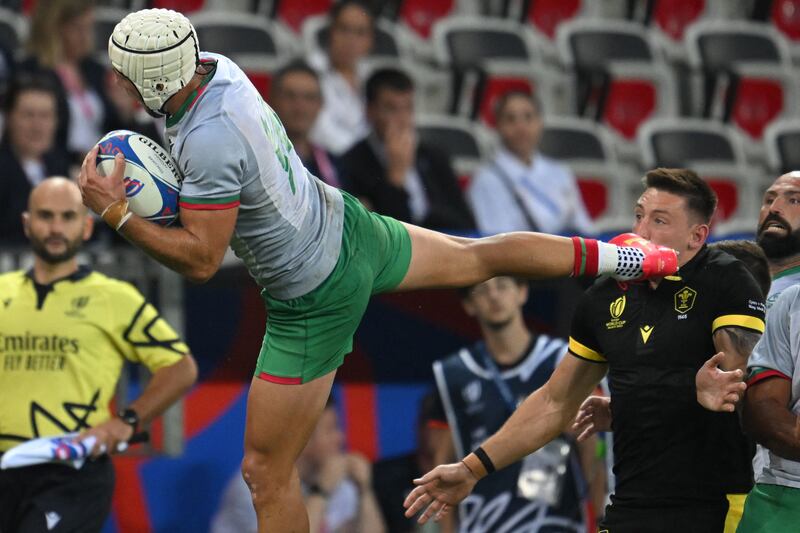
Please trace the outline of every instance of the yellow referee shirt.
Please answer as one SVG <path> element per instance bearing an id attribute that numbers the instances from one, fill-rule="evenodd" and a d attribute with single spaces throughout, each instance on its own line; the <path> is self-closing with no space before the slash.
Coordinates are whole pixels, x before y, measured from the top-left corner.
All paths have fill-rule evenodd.
<path id="1" fill-rule="evenodd" d="M 177 334 L 134 286 L 82 267 L 72 275 L 48 285 L 35 284 L 31 274 L 20 271 L 0 275 L 0 453 L 27 439 L 83 430 L 110 418 L 109 406 L 125 360 L 144 364 L 152 372 L 176 362 L 189 351 Z"/>

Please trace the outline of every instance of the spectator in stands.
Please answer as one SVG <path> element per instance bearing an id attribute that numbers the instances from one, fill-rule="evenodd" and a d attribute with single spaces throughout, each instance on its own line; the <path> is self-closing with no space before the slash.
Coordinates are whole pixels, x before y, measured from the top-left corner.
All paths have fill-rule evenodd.
<path id="1" fill-rule="evenodd" d="M 310 533 L 342 533 L 353 531 L 376 533 L 384 533 L 386 529 L 372 487 L 372 467 L 368 460 L 360 454 L 343 452 L 344 435 L 341 431 L 334 402 L 330 398 L 304 450 L 295 464 L 305 496 L 309 517 Z M 243 477 L 238 472 L 228 484 L 219 510 L 213 520 L 211 533 L 248 533 L 257 531 L 257 523 L 250 492 Z"/>
<path id="2" fill-rule="evenodd" d="M 31 55 L 20 64 L 20 69 L 27 71 L 40 71 L 50 76 L 58 92 L 58 130 L 55 140 L 80 162 L 85 154 L 106 131 L 117 128 L 118 122 L 115 109 L 107 97 L 107 87 L 111 80 L 109 70 L 92 57 L 94 34 L 93 0 L 39 0 L 32 16 L 30 36 L 27 45 L 27 52 Z"/>
<path id="3" fill-rule="evenodd" d="M 439 523 L 417 524 L 415 519 L 405 517 L 403 508 L 397 504 L 403 501 L 410 491 L 411 480 L 416 479 L 439 463 L 452 461 L 454 457 L 449 429 L 446 423 L 439 420 L 440 405 L 437 392 L 433 390 L 420 401 L 420 410 L 417 422 L 417 449 L 410 454 L 377 462 L 374 466 L 373 486 L 382 512 L 386 520 L 388 533 L 434 533 L 450 531 L 454 524 L 454 520 L 444 520 Z"/>
<path id="4" fill-rule="evenodd" d="M 323 97 L 323 107 L 312 132 L 312 141 L 339 156 L 367 133 L 368 127 L 365 115 L 362 88 L 365 72 L 364 61 L 373 46 L 375 21 L 369 4 L 362 0 L 344 0 L 334 3 L 329 15 L 330 22 L 326 54 L 314 54 L 309 58 L 313 67 L 319 71 Z"/>
<path id="5" fill-rule="evenodd" d="M 496 125 L 502 143 L 493 159 L 477 172 L 468 191 L 468 197 L 474 211 L 480 232 L 490 234 L 522 230 L 561 233 L 572 231 L 583 234 L 591 233 L 593 229 L 574 176 L 567 167 L 538 153 L 537 149 L 543 129 L 541 104 L 536 96 L 519 91 L 511 91 L 499 97 L 495 109 Z"/>
<path id="6" fill-rule="evenodd" d="M 336 158 L 323 148 L 313 143 L 308 137 L 322 106 L 322 96 L 318 74 L 309 65 L 301 61 L 296 61 L 282 68 L 273 78 L 270 90 L 270 104 L 277 113 L 283 124 L 290 141 L 308 171 L 328 184 L 337 187 L 341 186 Z"/>
<path id="7" fill-rule="evenodd" d="M 22 215 L 27 209 L 28 197 L 32 189 L 50 175 L 68 175 L 68 160 L 66 155 L 54 141 L 57 124 L 57 98 L 55 89 L 45 77 L 22 73 L 12 82 L 4 102 L 5 129 L 0 147 L 0 214 L 0 243 L 24 245 L 27 241 L 23 230 Z"/>
<path id="8" fill-rule="evenodd" d="M 457 179 L 445 154 L 434 147 L 418 143 L 414 127 L 414 86 L 409 76 L 400 70 L 389 68 L 379 70 L 372 74 L 366 84 L 367 114 L 371 129 L 370 133 L 342 157 L 342 171 L 349 185 L 349 191 L 378 213 L 430 228 L 467 231 L 475 228 L 474 219 L 457 183 Z"/>

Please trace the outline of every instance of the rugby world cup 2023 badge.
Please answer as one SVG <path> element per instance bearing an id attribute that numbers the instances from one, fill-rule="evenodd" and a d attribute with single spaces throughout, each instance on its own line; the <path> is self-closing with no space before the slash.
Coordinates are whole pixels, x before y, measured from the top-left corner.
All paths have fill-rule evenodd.
<path id="1" fill-rule="evenodd" d="M 617 329 L 623 327 L 627 321 L 620 319 L 624 311 L 626 303 L 626 296 L 624 295 L 612 301 L 609 307 L 611 318 L 606 324 L 607 329 Z"/>

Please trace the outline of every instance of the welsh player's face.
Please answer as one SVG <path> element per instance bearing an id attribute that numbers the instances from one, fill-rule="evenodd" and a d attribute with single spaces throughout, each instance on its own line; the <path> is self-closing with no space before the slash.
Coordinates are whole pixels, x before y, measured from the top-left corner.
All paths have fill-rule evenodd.
<path id="1" fill-rule="evenodd" d="M 679 252 L 679 264 L 683 264 L 692 256 L 685 252 L 697 250 L 705 241 L 706 232 L 698 230 L 705 225 L 697 222 L 696 217 L 692 216 L 683 197 L 667 192 L 652 188 L 647 188 L 637 202 L 634 212 L 635 221 L 632 231 L 656 244 L 670 247 Z"/>
<path id="2" fill-rule="evenodd" d="M 523 306 L 527 300 L 528 292 L 527 286 L 518 284 L 512 277 L 501 276 L 486 281 L 472 288 L 464 303 L 465 310 L 471 316 L 475 318 L 482 324 L 494 329 L 502 328 L 521 315 Z"/>
<path id="3" fill-rule="evenodd" d="M 769 259 L 780 259 L 795 255 L 800 253 L 800 172 L 793 172 L 779 177 L 767 190 L 764 195 L 761 207 L 757 231 L 757 241 Z"/>
<path id="4" fill-rule="evenodd" d="M 35 254 L 49 264 L 56 264 L 72 259 L 80 249 L 83 242 L 91 236 L 91 220 L 87 215 L 85 209 L 79 200 L 70 195 L 45 193 L 33 197 L 24 219 L 25 230 Z"/>

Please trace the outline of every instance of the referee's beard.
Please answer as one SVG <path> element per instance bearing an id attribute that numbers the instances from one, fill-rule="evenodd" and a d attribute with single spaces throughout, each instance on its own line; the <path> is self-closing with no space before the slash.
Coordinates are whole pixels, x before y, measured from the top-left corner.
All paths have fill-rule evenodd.
<path id="1" fill-rule="evenodd" d="M 46 263 L 53 265 L 66 262 L 72 259 L 79 251 L 83 243 L 82 233 L 72 240 L 69 240 L 66 236 L 60 235 L 52 235 L 42 239 L 30 235 L 30 243 L 33 251 L 36 256 Z M 63 242 L 64 245 L 61 252 L 51 252 L 47 246 L 58 242 Z"/>

